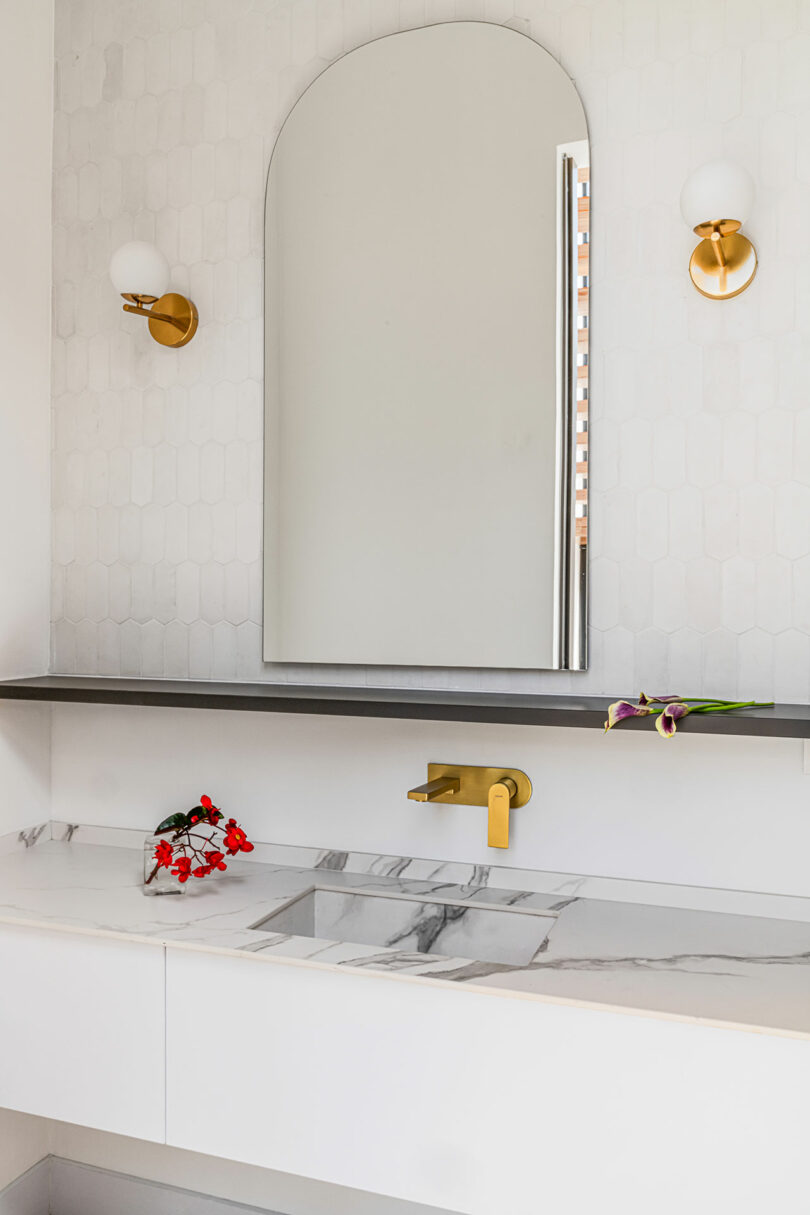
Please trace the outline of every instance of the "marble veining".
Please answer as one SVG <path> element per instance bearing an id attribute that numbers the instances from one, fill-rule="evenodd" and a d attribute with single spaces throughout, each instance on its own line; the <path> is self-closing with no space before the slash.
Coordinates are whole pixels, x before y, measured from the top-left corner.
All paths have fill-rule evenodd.
<path id="1" fill-rule="evenodd" d="M 513 898 L 498 905 L 477 900 L 437 902 L 424 898 L 404 898 L 399 893 L 355 891 L 319 886 L 292 900 L 278 911 L 254 927 L 266 931 L 386 947 L 397 952 L 412 950 L 421 955 L 467 954 L 494 962 L 525 964 L 531 962 L 544 946 L 556 916 L 545 909 L 530 908 L 522 903 L 521 910 L 515 910 Z"/>
<path id="2" fill-rule="evenodd" d="M 515 899 L 522 899 L 529 892 L 556 895 L 559 902 L 579 896 L 604 900 L 647 904 L 810 922 L 810 898 L 703 887 L 696 887 L 618 878 L 521 869 L 507 866 L 489 866 L 360 852 L 347 852 L 303 846 L 256 842 L 255 850 L 249 857 L 254 862 L 315 869 L 414 879 L 478 889 L 492 886 L 502 891 L 512 891 Z M 41 838 L 117 847 L 140 848 L 145 832 L 140 829 L 71 824 L 52 821 L 50 831 Z M 14 846 L 15 837 L 0 837 L 0 856 L 3 852 L 4 839 Z"/>
<path id="3" fill-rule="evenodd" d="M 43 926 L 144 941 L 164 946 L 247 953 L 262 961 L 291 962 L 423 978 L 475 989 L 679 1017 L 810 1037 L 810 925 L 805 921 L 630 902 L 477 884 L 492 874 L 469 867 L 438 866 L 467 880 L 450 882 L 444 872 L 414 879 L 371 871 L 355 872 L 345 867 L 289 865 L 249 860 L 231 861 L 228 872 L 191 887 L 181 899 L 144 898 L 141 887 L 142 835 L 137 832 L 138 848 L 80 842 L 93 828 L 55 826 L 52 831 L 24 833 L 31 840 L 0 856 L 0 922 Z M 373 902 L 443 904 L 442 920 L 415 937 L 408 917 L 387 945 L 305 936 L 293 930 L 270 931 L 266 919 L 314 889 L 389 896 Z M 446 907 L 503 909 L 504 917 L 534 911 L 544 927 L 524 961 L 483 961 L 454 942 L 451 953 L 424 952 L 456 915 Z"/>
<path id="4" fill-rule="evenodd" d="M 19 843 L 25 848 L 29 848 L 34 846 L 43 838 L 48 839 L 48 830 L 49 824 L 40 824 L 27 830 L 21 830 L 18 834 L 17 838 Z"/>

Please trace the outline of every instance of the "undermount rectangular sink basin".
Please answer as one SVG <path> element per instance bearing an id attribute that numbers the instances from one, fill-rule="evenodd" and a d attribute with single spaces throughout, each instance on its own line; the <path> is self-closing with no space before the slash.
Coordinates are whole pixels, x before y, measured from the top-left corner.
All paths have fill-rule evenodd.
<path id="1" fill-rule="evenodd" d="M 554 913 L 529 911 L 387 895 L 350 892 L 328 888 L 315 888 L 299 896 L 253 927 L 263 931 L 426 954 L 462 957 L 485 962 L 525 965 L 530 962 L 546 940 L 556 918 Z"/>

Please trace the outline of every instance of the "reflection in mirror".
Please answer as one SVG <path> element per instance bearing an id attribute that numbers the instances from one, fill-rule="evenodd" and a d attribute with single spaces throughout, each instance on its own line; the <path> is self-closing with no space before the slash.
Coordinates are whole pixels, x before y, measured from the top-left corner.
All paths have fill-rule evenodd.
<path id="1" fill-rule="evenodd" d="M 277 662 L 583 669 L 585 665 L 585 581 L 587 542 L 587 359 L 589 164 L 585 116 L 575 87 L 551 55 L 521 33 L 485 23 L 459 21 L 393 35 L 359 48 L 325 71 L 298 102 L 277 140 L 268 177 L 265 242 L 265 660 Z"/>

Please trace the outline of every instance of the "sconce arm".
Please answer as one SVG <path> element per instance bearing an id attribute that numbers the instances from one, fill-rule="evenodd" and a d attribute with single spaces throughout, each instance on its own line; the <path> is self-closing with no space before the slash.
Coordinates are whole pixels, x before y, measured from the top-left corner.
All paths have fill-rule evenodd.
<path id="1" fill-rule="evenodd" d="M 175 317 L 169 315 L 145 308 L 141 305 L 136 306 L 125 302 L 123 306 L 124 311 L 150 319 L 158 320 L 169 324 L 182 332 L 186 332 L 188 325 Z"/>

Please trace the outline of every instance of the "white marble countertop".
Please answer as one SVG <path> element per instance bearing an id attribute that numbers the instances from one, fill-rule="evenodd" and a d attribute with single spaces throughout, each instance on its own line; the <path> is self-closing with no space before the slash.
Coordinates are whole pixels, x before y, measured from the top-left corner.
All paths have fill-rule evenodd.
<path id="1" fill-rule="evenodd" d="M 543 893 L 542 873 L 530 891 L 489 886 L 487 873 L 471 869 L 468 882 L 449 881 L 443 874 L 407 879 L 394 873 L 348 872 L 342 854 L 326 853 L 313 868 L 258 860 L 230 861 L 227 874 L 191 884 L 183 896 L 144 897 L 142 885 L 142 849 L 129 847 L 139 835 L 127 830 L 112 844 L 79 842 L 91 829 L 60 828 L 59 833 L 47 827 L 20 836 L 15 847 L 0 848 L 0 921 L 144 941 L 169 947 L 247 953 L 258 961 L 345 968 L 484 989 L 501 994 L 576 1003 L 657 1016 L 692 1019 L 756 1031 L 810 1037 L 810 922 L 649 904 L 621 901 Z M 475 961 L 463 955 L 463 913 L 448 932 L 453 951 L 442 954 L 444 923 L 434 925 L 431 953 L 419 952 L 409 940 L 407 919 L 413 905 L 402 901 L 405 948 L 357 945 L 254 929 L 255 924 L 312 887 L 450 902 L 460 908 L 506 906 L 537 914 L 537 948 L 523 965 Z"/>

